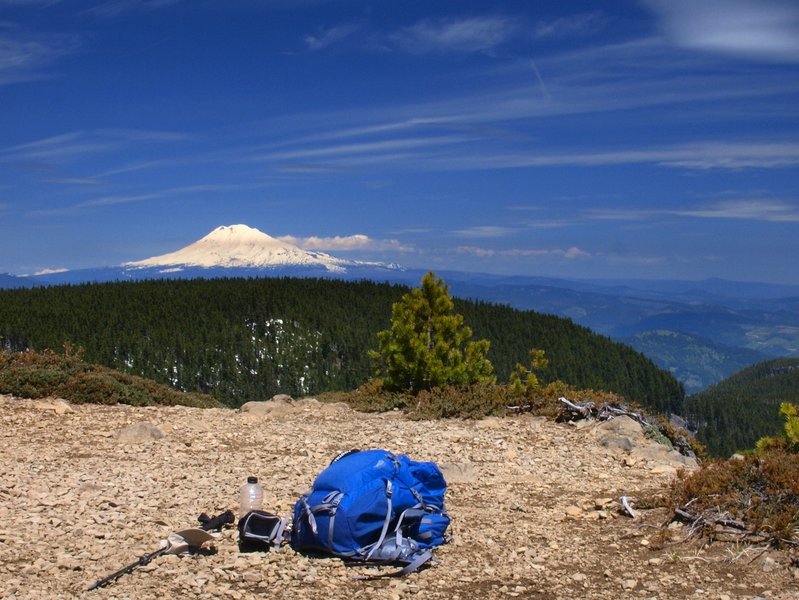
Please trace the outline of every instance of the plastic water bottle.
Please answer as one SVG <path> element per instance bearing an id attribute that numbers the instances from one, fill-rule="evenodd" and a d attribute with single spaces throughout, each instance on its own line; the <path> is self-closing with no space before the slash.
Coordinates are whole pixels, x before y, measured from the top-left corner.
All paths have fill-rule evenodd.
<path id="1" fill-rule="evenodd" d="M 253 510 L 261 510 L 262 508 L 264 491 L 256 476 L 249 476 L 246 484 L 240 488 L 240 517 Z"/>

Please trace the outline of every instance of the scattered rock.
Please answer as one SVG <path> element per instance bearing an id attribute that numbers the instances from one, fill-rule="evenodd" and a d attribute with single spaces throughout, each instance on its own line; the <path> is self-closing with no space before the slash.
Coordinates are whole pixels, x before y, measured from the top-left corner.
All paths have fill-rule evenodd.
<path id="1" fill-rule="evenodd" d="M 155 441 L 164 438 L 165 434 L 156 426 L 148 422 L 137 422 L 129 425 L 121 429 L 117 435 L 117 440 L 123 443 L 131 444 Z"/>
<path id="2" fill-rule="evenodd" d="M 597 510 L 606 508 L 608 506 L 614 503 L 616 499 L 607 497 L 600 498 L 596 498 L 594 501 L 594 506 Z"/>
<path id="3" fill-rule="evenodd" d="M 622 415 L 609 420 L 600 422 L 596 427 L 596 432 L 600 438 L 608 434 L 612 434 L 616 436 L 623 437 L 635 442 L 645 439 L 643 431 L 640 424 L 633 419 L 625 415 Z"/>
<path id="4" fill-rule="evenodd" d="M 59 398 L 49 398 L 35 401 L 34 406 L 37 410 L 51 410 L 58 415 L 62 415 L 76 412 L 66 400 Z"/>
<path id="5" fill-rule="evenodd" d="M 649 441 L 647 444 L 634 448 L 631 455 L 636 459 L 641 460 L 647 460 L 655 464 L 673 467 L 677 468 L 684 467 L 692 469 L 697 467 L 698 464 L 695 458 L 685 456 L 676 451 L 654 441 Z"/>
<path id="6" fill-rule="evenodd" d="M 279 394 L 267 401 L 250 401 L 243 404 L 238 410 L 251 418 L 260 419 L 265 417 L 278 418 L 301 411 L 309 407 L 310 399 L 304 399 L 300 401 L 295 401 L 290 396 L 283 394 Z M 319 404 L 315 399 L 311 401 Z"/>
<path id="7" fill-rule="evenodd" d="M 599 441 L 602 446 L 609 449 L 620 449 L 626 451 L 631 451 L 634 446 L 633 441 L 628 437 L 622 436 L 615 434 L 605 434 L 599 438 Z"/>
<path id="8" fill-rule="evenodd" d="M 626 591 L 631 591 L 637 588 L 638 584 L 637 580 L 633 579 L 625 579 L 622 583 L 622 588 Z"/>
<path id="9" fill-rule="evenodd" d="M 476 422 L 476 427 L 479 429 L 503 429 L 503 419 L 496 417 L 487 417 L 487 418 L 480 420 Z"/>
<path id="10" fill-rule="evenodd" d="M 435 550 L 438 563 L 409 577 L 376 582 L 353 579 L 353 575 L 374 575 L 372 570 L 346 567 L 339 559 L 308 558 L 285 547 L 278 552 L 243 554 L 238 551 L 236 527 L 225 528 L 207 555 L 161 557 L 97 592 L 98 597 L 135 598 L 180 597 L 246 599 L 274 592 L 286 599 L 325 598 L 329 600 L 496 598 L 588 599 L 694 597 L 711 599 L 767 597 L 771 600 L 792 600 L 798 579 L 787 555 L 769 550 L 770 561 L 729 563 L 729 552 L 714 544 L 698 556 L 676 544 L 655 551 L 655 529 L 666 521 L 663 511 L 637 508 L 638 519 L 615 518 L 619 494 L 641 498 L 669 483 L 650 472 L 658 464 L 643 458 L 622 463 L 618 451 L 604 450 L 594 425 L 579 428 L 526 415 L 477 422 L 466 420 L 410 421 L 399 412 L 364 414 L 307 399 L 275 399 L 261 404 L 284 407 L 286 413 L 262 415 L 245 410 L 79 405 L 64 419 L 27 401 L 0 396 L 0 597 L 39 599 L 78 597 L 91 583 L 154 550 L 172 532 L 197 525 L 197 514 L 237 510 L 237 491 L 248 475 L 257 475 L 265 488 L 265 510 L 288 516 L 299 496 L 334 456 L 345 449 L 383 447 L 419 460 L 437 461 L 450 484 L 446 507 L 452 518 L 452 542 Z M 150 431 L 134 439 L 158 439 L 158 443 L 119 443 L 128 427 Z M 627 437 L 640 448 L 651 442 L 631 434 Z M 639 543 L 645 537 L 653 541 L 648 548 Z"/>
<path id="11" fill-rule="evenodd" d="M 668 465 L 657 465 L 649 471 L 654 475 L 662 475 L 673 476 L 677 474 L 677 470 L 674 466 Z"/>
<path id="12" fill-rule="evenodd" d="M 772 571 L 777 568 L 777 564 L 775 560 L 768 556 L 764 556 L 760 561 L 760 567 L 762 571 L 767 573 Z"/>
<path id="13" fill-rule="evenodd" d="M 471 463 L 463 462 L 455 463 L 439 463 L 439 467 L 444 477 L 448 484 L 457 483 L 471 483 L 477 480 L 477 475 L 474 467 Z"/>

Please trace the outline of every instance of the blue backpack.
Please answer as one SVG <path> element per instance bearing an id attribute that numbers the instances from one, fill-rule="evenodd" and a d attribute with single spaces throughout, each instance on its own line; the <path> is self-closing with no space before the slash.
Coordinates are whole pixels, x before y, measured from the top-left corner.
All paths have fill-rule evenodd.
<path id="1" fill-rule="evenodd" d="M 445 479 L 436 464 L 429 462 L 416 462 L 403 455 L 396 456 L 385 450 L 376 449 L 364 451 L 353 450 L 339 455 L 316 478 L 312 487 L 295 503 L 290 542 L 294 550 L 330 554 L 355 562 L 378 564 L 404 564 L 404 569 L 391 575 L 402 575 L 416 570 L 432 558 L 431 548 L 448 541 L 444 534 L 451 520 L 444 509 Z"/>

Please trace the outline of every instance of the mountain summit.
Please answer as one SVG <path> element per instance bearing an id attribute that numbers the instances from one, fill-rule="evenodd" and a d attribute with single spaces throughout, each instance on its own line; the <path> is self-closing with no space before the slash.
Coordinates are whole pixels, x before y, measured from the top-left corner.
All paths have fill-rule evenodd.
<path id="1" fill-rule="evenodd" d="M 260 268 L 296 266 L 320 266 L 329 271 L 342 272 L 348 265 L 365 264 L 336 258 L 325 253 L 306 251 L 292 244 L 278 240 L 254 228 L 241 224 L 226 226 L 220 226 L 201 239 L 179 250 L 166 254 L 123 264 L 127 268 L 168 267 L 191 267 Z"/>

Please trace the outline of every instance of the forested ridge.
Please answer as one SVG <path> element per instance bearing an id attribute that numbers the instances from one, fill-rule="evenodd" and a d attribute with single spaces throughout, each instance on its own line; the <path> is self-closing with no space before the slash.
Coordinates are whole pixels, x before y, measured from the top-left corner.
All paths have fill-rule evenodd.
<path id="1" fill-rule="evenodd" d="M 364 383 L 373 374 L 368 351 L 376 346 L 376 333 L 389 325 L 392 304 L 410 289 L 401 285 L 300 278 L 235 279 L 158 280 L 60 286 L 0 291 L 0 344 L 4 350 L 60 350 L 65 342 L 83 349 L 84 359 L 171 385 L 180 390 L 204 392 L 231 406 L 283 392 L 296 396 L 335 390 L 351 390 Z M 681 412 L 684 393 L 679 382 L 639 353 L 563 318 L 486 303 L 456 299 L 455 309 L 473 330 L 473 339 L 488 339 L 491 343 L 489 355 L 499 381 L 506 381 L 516 363 L 527 363 L 530 348 L 544 349 L 550 365 L 539 374 L 543 383 L 560 379 L 576 387 L 611 391 L 660 412 Z"/>
<path id="2" fill-rule="evenodd" d="M 692 427 L 697 429 L 700 438 L 710 453 L 719 456 L 728 456 L 736 451 L 751 449 L 760 438 L 777 434 L 783 428 L 783 419 L 780 413 L 780 404 L 784 402 L 799 403 L 799 358 L 782 358 L 762 362 L 742 370 L 723 381 L 703 391 L 688 397 L 685 404 L 685 413 Z"/>

